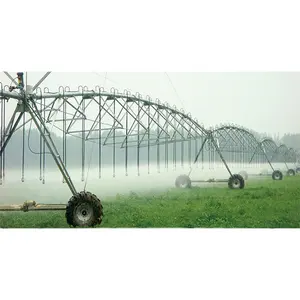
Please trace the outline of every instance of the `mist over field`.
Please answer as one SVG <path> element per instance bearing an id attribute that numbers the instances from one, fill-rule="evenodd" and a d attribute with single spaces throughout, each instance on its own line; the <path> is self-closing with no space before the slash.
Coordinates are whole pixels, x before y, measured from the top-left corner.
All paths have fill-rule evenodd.
<path id="1" fill-rule="evenodd" d="M 117 194 L 127 194 L 131 192 L 155 194 L 173 188 L 176 177 L 182 174 L 188 174 L 190 169 L 187 164 L 183 167 L 178 163 L 175 171 L 170 164 L 168 170 L 162 166 L 159 174 L 157 171 L 157 165 L 150 165 L 150 174 L 148 174 L 148 166 L 144 165 L 140 167 L 140 176 L 137 175 L 137 167 L 128 167 L 128 176 L 125 176 L 125 167 L 116 167 L 116 176 L 113 178 L 113 167 L 108 167 L 102 168 L 102 176 L 99 180 L 99 173 L 97 168 L 89 169 L 87 167 L 85 174 L 88 175 L 86 190 L 94 193 L 103 201 L 113 200 Z M 21 170 L 15 169 L 7 169 L 5 176 L 5 183 L 0 186 L 0 204 L 20 204 L 28 200 L 34 200 L 39 203 L 66 203 L 71 196 L 68 186 L 62 182 L 62 176 L 58 169 L 46 169 L 45 176 L 45 185 L 39 179 L 40 173 L 39 169 L 26 169 L 24 175 L 25 181 L 21 183 Z M 201 163 L 193 168 L 191 175 L 192 180 L 224 179 L 228 179 L 229 175 L 225 167 L 221 164 L 210 165 Z M 256 175 L 263 171 L 271 174 L 272 170 L 268 165 L 263 164 L 256 166 L 252 165 L 230 164 L 229 165 L 234 173 L 238 173 L 244 169 L 250 174 Z M 68 171 L 78 192 L 83 190 L 86 182 L 86 175 L 83 182 L 81 180 L 81 168 L 69 168 Z M 276 169 L 286 170 L 285 164 L 273 164 Z M 220 186 L 218 184 L 205 183 L 199 185 L 213 187 Z M 226 183 L 220 185 L 221 187 L 226 187 Z"/>
<path id="2" fill-rule="evenodd" d="M 150 147 L 149 158 L 147 148 L 140 149 L 140 160 L 137 164 L 137 148 L 128 148 L 127 162 L 128 166 L 128 176 L 126 176 L 126 162 L 124 149 L 109 147 L 103 147 L 100 167 L 101 173 L 101 179 L 99 176 L 98 145 L 85 142 L 85 152 L 84 167 L 82 171 L 82 142 L 79 138 L 68 137 L 67 160 L 67 169 L 78 192 L 83 191 L 87 181 L 86 190 L 95 194 L 103 201 L 116 201 L 116 194 L 127 194 L 131 192 L 153 194 L 174 188 L 177 176 L 190 173 L 190 161 L 192 164 L 199 150 L 199 140 L 197 145 L 195 141 L 180 143 L 171 144 L 167 146 L 168 157 L 166 154 L 166 149 L 163 145 L 158 153 L 158 148 L 154 146 Z M 22 135 L 21 131 L 16 132 L 12 138 L 5 152 L 5 182 L 0 187 L 0 204 L 20 204 L 28 200 L 34 200 L 39 203 L 55 204 L 66 203 L 72 195 L 67 185 L 62 183 L 62 176 L 49 152 L 45 157 L 45 185 L 39 179 L 43 169 L 42 157 L 39 153 L 40 149 L 39 144 L 40 139 L 37 130 L 25 131 L 24 160 L 22 158 Z M 204 149 L 203 156 L 199 157 L 198 164 L 194 165 L 191 175 L 191 180 L 229 179 L 229 174 L 217 153 L 211 157 L 208 150 Z M 224 151 L 223 155 L 233 173 L 238 173 L 243 170 L 256 175 L 266 170 L 271 174 L 272 168 L 263 162 L 262 157 L 250 164 L 244 163 L 250 160 L 252 153 L 245 153 L 244 162 L 240 161 L 241 157 L 232 155 L 232 153 Z M 284 164 L 273 162 L 273 168 L 282 170 L 285 175 L 286 168 Z M 59 137 L 53 134 L 53 138 L 60 152 L 62 143 Z M 218 187 L 227 185 L 223 184 L 204 183 L 200 186 Z M 24 182 L 22 182 L 22 160 L 24 164 Z M 296 167 L 289 163 L 289 167 Z M 138 177 L 138 164 L 140 175 Z M 115 150 L 115 157 L 112 155 Z M 82 182 L 82 172 L 84 177 Z"/>
<path id="3" fill-rule="evenodd" d="M 162 146 L 158 154 L 156 145 L 149 148 L 149 158 L 147 148 L 139 149 L 140 157 L 139 165 L 137 161 L 137 148 L 128 148 L 127 162 L 128 166 L 128 177 L 126 171 L 125 149 L 102 146 L 100 167 L 101 173 L 101 179 L 99 176 L 98 145 L 87 142 L 85 144 L 85 152 L 84 167 L 82 171 L 82 140 L 77 138 L 67 137 L 67 169 L 78 192 L 83 190 L 87 181 L 86 190 L 96 194 L 102 201 L 115 200 L 117 194 L 127 194 L 131 192 L 154 194 L 158 192 L 162 192 L 174 187 L 177 176 L 190 173 L 190 161 L 192 164 L 199 150 L 200 139 L 197 146 L 194 141 L 188 142 L 171 144 L 167 146 L 168 157 L 166 157 L 166 148 Z M 0 186 L 0 204 L 19 204 L 29 200 L 34 200 L 39 203 L 66 203 L 72 195 L 67 185 L 62 183 L 62 176 L 49 152 L 45 156 L 45 185 L 39 180 L 40 174 L 43 179 L 43 165 L 40 153 L 40 138 L 37 130 L 25 131 L 24 160 L 22 158 L 22 133 L 20 129 L 13 136 L 5 152 L 5 183 Z M 211 157 L 208 150 L 204 148 L 203 157 L 199 157 L 198 163 L 192 167 L 191 180 L 229 179 L 229 174 L 224 165 L 217 154 Z M 269 165 L 263 163 L 261 159 L 250 164 L 244 162 L 250 160 L 252 153 L 246 153 L 243 162 L 226 150 L 223 154 L 233 174 L 245 170 L 250 174 L 258 174 L 265 170 L 272 171 Z M 58 149 L 62 154 L 62 139 L 53 133 L 53 138 Z M 283 164 L 274 162 L 273 167 L 285 171 L 287 167 Z M 213 187 L 227 185 L 220 184 L 205 183 L 199 185 Z M 22 182 L 22 160 L 24 164 L 24 182 Z M 115 163 L 114 163 L 113 151 L 115 151 Z M 138 177 L 138 164 L 140 175 Z M 82 172 L 84 177 L 82 182 Z"/>

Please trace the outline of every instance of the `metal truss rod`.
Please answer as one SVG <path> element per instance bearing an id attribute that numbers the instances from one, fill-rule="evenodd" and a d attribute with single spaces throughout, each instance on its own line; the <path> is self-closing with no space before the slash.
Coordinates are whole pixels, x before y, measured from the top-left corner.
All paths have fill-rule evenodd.
<path id="1" fill-rule="evenodd" d="M 6 111 L 5 103 L 6 103 L 4 99 L 0 99 L 1 103 L 0 110 L 1 114 L 0 115 L 1 118 L 0 123 L 1 128 L 0 129 L 0 148 L 2 147 L 5 131 L 5 109 Z M 0 183 L 1 185 L 3 180 L 4 182 L 5 177 L 5 152 L 4 150 L 0 156 Z"/>
<path id="2" fill-rule="evenodd" d="M 32 92 L 36 90 L 40 85 L 51 73 L 52 72 L 48 72 L 36 83 L 37 84 L 33 87 Z"/>

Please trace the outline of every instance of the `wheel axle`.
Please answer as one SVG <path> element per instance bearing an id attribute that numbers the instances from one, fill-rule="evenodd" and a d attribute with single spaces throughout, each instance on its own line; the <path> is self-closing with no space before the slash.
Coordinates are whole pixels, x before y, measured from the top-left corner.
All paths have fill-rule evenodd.
<path id="1" fill-rule="evenodd" d="M 175 186 L 178 188 L 190 188 L 192 187 L 192 183 L 225 183 L 227 182 L 230 189 L 244 189 L 245 185 L 245 181 L 243 177 L 242 176 L 238 174 L 234 174 L 228 179 L 230 180 L 221 179 L 197 180 L 191 180 L 189 176 L 187 175 L 179 175 L 175 181 Z"/>

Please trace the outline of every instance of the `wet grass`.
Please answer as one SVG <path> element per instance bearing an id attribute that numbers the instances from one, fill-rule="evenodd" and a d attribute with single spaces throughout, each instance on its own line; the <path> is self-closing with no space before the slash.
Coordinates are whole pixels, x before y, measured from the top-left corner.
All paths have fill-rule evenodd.
<path id="1" fill-rule="evenodd" d="M 166 192 L 153 195 L 145 195 L 133 193 L 129 196 L 117 195 L 114 199 L 103 201 L 105 216 L 100 227 L 109 228 L 300 228 L 300 176 L 295 177 L 285 177 L 283 181 L 273 181 L 269 179 L 262 181 L 248 181 L 245 190 L 229 190 L 225 184 L 217 188 L 193 188 L 189 190 L 181 190 L 173 189 Z M 63 212 L 31 212 L 27 213 L 19 212 L 1 212 L 0 217 L 0 228 L 68 228 Z"/>

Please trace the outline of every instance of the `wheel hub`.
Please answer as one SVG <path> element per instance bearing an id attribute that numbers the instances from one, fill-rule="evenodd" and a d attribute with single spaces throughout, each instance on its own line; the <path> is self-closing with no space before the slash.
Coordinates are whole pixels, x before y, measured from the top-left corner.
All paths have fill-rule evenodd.
<path id="1" fill-rule="evenodd" d="M 75 216 L 77 217 L 79 221 L 83 222 L 87 222 L 93 215 L 93 211 L 92 207 L 86 204 L 81 204 L 76 208 L 75 212 Z"/>
<path id="2" fill-rule="evenodd" d="M 239 188 L 240 186 L 240 181 L 236 179 L 236 180 L 233 181 L 233 187 L 235 188 Z"/>

